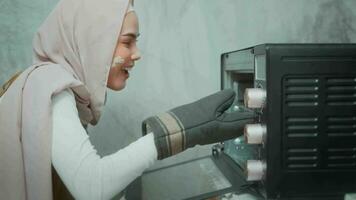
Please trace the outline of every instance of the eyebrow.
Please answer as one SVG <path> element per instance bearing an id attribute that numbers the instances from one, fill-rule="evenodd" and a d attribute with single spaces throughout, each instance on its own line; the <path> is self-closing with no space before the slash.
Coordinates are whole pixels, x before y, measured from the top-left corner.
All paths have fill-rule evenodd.
<path id="1" fill-rule="evenodd" d="M 128 33 L 121 35 L 124 36 L 129 36 L 134 38 L 138 38 L 140 35 L 140 33 L 135 34 L 133 33 Z"/>

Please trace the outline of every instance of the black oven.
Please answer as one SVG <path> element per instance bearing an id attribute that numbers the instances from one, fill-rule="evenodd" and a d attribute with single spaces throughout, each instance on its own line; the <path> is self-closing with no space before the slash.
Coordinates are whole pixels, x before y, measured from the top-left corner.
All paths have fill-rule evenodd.
<path id="1" fill-rule="evenodd" d="M 253 47 L 221 54 L 221 89 L 232 88 L 236 91 L 237 95 L 232 111 L 244 106 L 250 107 L 258 113 L 259 117 L 255 124 L 246 125 L 244 136 L 224 142 L 223 153 L 233 160 L 244 172 L 244 176 L 248 182 L 257 186 L 266 199 L 343 199 L 345 193 L 356 192 L 356 44 L 261 44 Z"/>

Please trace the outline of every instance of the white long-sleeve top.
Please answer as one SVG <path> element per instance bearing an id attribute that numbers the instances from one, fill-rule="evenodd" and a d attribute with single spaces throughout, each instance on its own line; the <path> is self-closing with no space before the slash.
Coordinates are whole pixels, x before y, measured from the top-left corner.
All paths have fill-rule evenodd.
<path id="1" fill-rule="evenodd" d="M 130 183 L 136 178 L 142 174 L 144 170 L 151 166 L 157 160 L 157 151 L 154 142 L 154 138 L 152 133 L 142 137 L 128 146 L 110 155 L 103 157 L 99 156 L 91 143 L 87 134 L 80 121 L 75 101 L 74 96 L 71 90 L 64 90 L 53 97 L 52 156 L 52 164 L 72 195 L 77 199 L 110 199 L 120 192 Z"/>

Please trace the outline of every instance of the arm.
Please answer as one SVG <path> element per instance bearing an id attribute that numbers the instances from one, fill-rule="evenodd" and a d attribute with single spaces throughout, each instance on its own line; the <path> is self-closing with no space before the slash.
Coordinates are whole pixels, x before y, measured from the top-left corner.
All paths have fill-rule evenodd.
<path id="1" fill-rule="evenodd" d="M 52 163 L 57 172 L 69 190 L 76 199 L 109 199 L 121 191 L 136 178 L 142 174 L 144 170 L 153 164 L 157 157 L 157 153 L 154 142 L 153 133 L 149 134 L 139 139 L 135 142 L 113 154 L 100 158 L 93 146 L 90 142 L 89 137 L 80 122 L 73 95 L 71 91 L 65 90 L 58 94 L 53 98 L 52 155 Z"/>

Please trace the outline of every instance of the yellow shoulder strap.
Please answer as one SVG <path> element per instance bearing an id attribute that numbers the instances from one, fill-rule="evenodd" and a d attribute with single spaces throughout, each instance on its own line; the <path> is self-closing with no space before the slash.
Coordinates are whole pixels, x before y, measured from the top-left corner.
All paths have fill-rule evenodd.
<path id="1" fill-rule="evenodd" d="M 4 83 L 0 89 L 0 97 L 5 93 L 10 86 L 22 72 L 23 71 L 18 71 L 20 72 L 15 73 L 8 81 Z"/>

